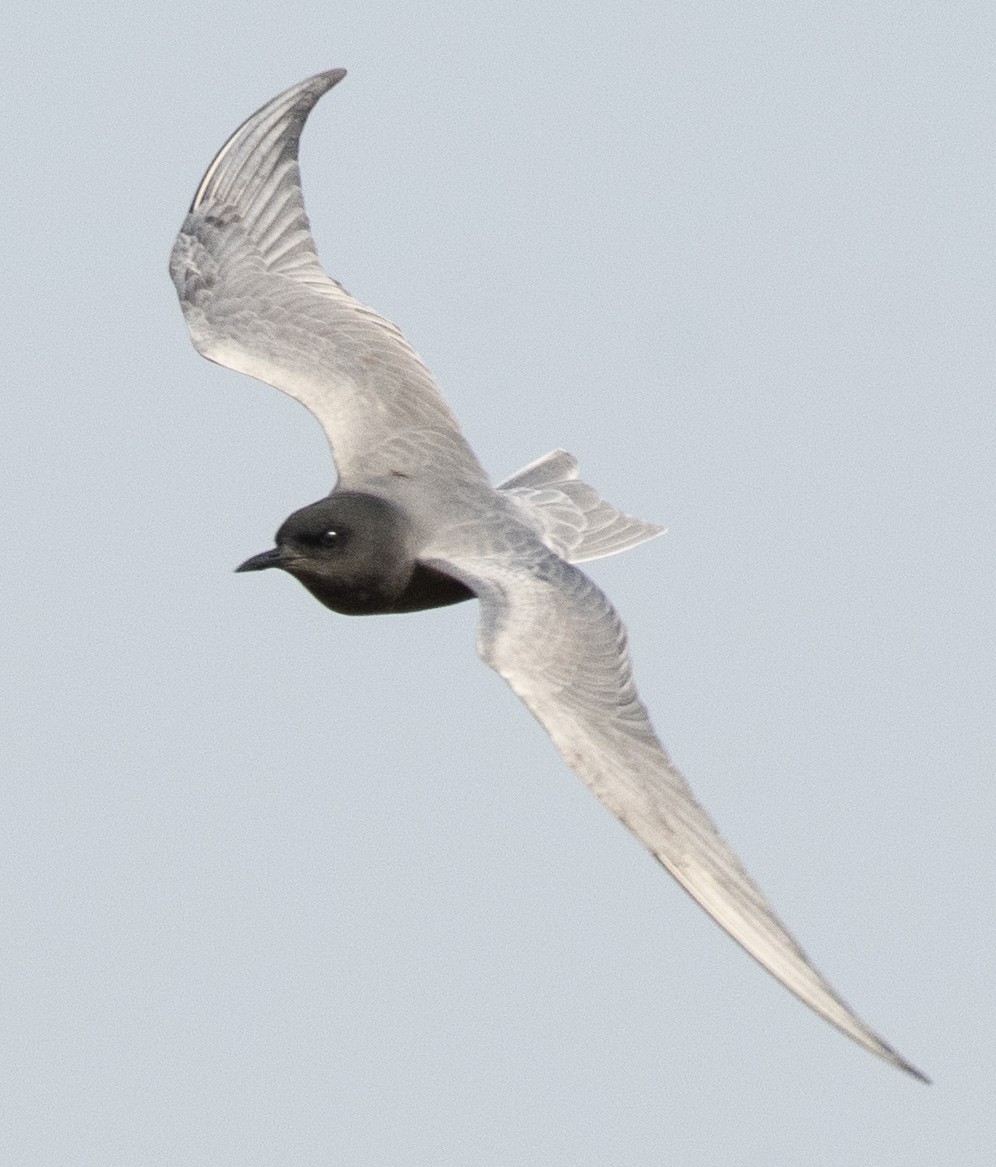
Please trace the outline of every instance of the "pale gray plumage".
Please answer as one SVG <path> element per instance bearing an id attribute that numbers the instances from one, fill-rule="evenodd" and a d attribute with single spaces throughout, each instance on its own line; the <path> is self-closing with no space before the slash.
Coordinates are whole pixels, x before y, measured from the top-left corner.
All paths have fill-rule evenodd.
<path id="1" fill-rule="evenodd" d="M 564 451 L 555 449 L 497 485 L 525 512 L 526 522 L 536 528 L 543 542 L 568 562 L 579 563 L 618 553 L 663 533 L 663 528 L 621 513 L 602 499 L 593 488 L 580 480 L 577 459 Z"/>
<path id="2" fill-rule="evenodd" d="M 858 1019 L 810 963 L 697 802 L 658 740 L 632 682 L 624 628 L 604 594 L 573 564 L 630 548 L 662 531 L 614 509 L 578 478 L 575 459 L 555 450 L 493 489 L 426 368 L 395 327 L 353 298 L 320 268 L 302 199 L 297 157 L 300 131 L 315 102 L 345 75 L 334 69 L 292 87 L 248 119 L 219 152 L 199 186 L 174 248 L 170 268 L 194 344 L 205 357 L 274 385 L 303 403 L 323 425 L 340 475 L 335 492 L 285 523 L 276 549 L 247 562 L 245 569 L 282 565 L 336 610 L 382 612 L 454 602 L 472 592 L 482 604 L 478 652 L 510 685 L 549 733 L 566 760 L 608 808 L 724 929 L 791 991 L 859 1044 L 919 1078 L 925 1077 Z M 353 492 L 349 522 L 364 524 L 372 495 L 379 515 L 368 530 L 393 542 L 392 582 L 343 606 L 339 598 L 348 587 L 335 560 L 343 531 L 329 530 L 326 545 L 317 547 L 325 526 L 337 525 L 343 491 Z M 309 559 L 310 583 L 301 564 Z"/>

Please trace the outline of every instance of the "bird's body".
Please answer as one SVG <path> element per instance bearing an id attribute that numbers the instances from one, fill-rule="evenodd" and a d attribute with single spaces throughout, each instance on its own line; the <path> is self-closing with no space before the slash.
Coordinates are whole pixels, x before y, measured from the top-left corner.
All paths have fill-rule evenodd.
<path id="1" fill-rule="evenodd" d="M 721 926 L 791 991 L 864 1047 L 920 1078 L 924 1076 L 861 1022 L 810 963 L 697 802 L 660 743 L 634 687 L 623 626 L 608 599 L 575 564 L 630 548 L 662 532 L 615 509 L 579 478 L 575 460 L 561 450 L 550 453 L 493 487 L 429 374 L 396 327 L 355 300 L 320 267 L 301 196 L 297 156 L 300 131 L 314 103 L 345 75 L 337 70 L 315 76 L 279 95 L 245 122 L 222 148 L 203 178 L 175 245 L 170 269 L 194 344 L 209 359 L 272 384 L 302 402 L 319 419 L 329 439 L 340 480 L 329 496 L 291 515 L 277 533 L 276 547 L 245 562 L 240 571 L 279 567 L 295 576 L 323 605 L 349 616 L 404 613 L 478 598 L 482 607 L 478 652 L 510 684 L 593 792 Z"/>

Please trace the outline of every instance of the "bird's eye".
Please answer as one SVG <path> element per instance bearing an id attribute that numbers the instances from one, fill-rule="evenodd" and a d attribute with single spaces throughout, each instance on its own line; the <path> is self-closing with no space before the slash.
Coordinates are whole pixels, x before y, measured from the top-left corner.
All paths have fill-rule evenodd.
<path id="1" fill-rule="evenodd" d="M 340 532 L 335 529 L 329 529 L 322 533 L 319 539 L 320 546 L 329 547 L 335 546 L 340 541 L 341 537 Z"/>

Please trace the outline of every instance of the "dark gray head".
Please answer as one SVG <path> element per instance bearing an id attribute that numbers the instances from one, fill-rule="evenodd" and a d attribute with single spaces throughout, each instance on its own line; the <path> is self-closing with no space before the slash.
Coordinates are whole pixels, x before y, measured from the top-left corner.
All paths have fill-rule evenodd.
<path id="1" fill-rule="evenodd" d="M 411 526 L 401 511 L 383 499 L 363 493 L 342 491 L 293 513 L 277 531 L 275 548 L 249 559 L 235 570 L 248 572 L 277 566 L 293 575 L 325 605 L 345 614 L 373 614 L 397 610 L 396 603 L 407 587 L 416 565 L 411 550 Z"/>

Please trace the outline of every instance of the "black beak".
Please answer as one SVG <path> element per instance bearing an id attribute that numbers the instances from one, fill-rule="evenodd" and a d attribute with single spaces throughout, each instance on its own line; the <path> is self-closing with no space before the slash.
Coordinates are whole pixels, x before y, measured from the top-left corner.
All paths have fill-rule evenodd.
<path id="1" fill-rule="evenodd" d="M 251 557 L 236 568 L 236 572 L 258 571 L 268 568 L 282 566 L 282 554 L 280 548 L 276 547 L 272 549 Z"/>

